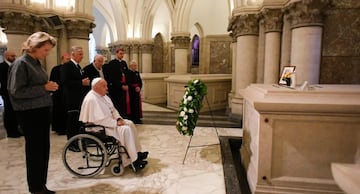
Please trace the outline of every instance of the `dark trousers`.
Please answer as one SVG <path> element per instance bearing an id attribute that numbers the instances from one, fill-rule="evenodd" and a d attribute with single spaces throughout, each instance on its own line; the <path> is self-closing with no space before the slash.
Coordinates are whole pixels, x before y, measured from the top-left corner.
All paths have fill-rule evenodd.
<path id="1" fill-rule="evenodd" d="M 70 110 L 68 111 L 67 111 L 66 128 L 67 139 L 69 139 L 74 136 L 78 134 L 79 134 L 79 130 L 81 126 L 81 122 L 79 120 L 79 110 Z"/>
<path id="2" fill-rule="evenodd" d="M 19 137 L 21 134 L 18 129 L 18 122 L 15 111 L 13 110 L 9 97 L 4 95 L 5 96 L 2 96 L 4 103 L 4 107 L 3 118 L 4 126 L 7 132 L 7 136 L 10 137 Z"/>
<path id="3" fill-rule="evenodd" d="M 50 131 L 50 107 L 45 107 L 47 108 L 42 108 L 23 111 L 17 111 L 18 118 L 24 134 L 25 140 L 26 165 L 27 171 L 27 180 L 30 193 L 41 191 L 46 187 L 48 169 L 50 146 L 50 139 L 49 135 Z"/>
<path id="4" fill-rule="evenodd" d="M 65 134 L 66 132 L 66 121 L 67 113 L 65 109 L 64 104 L 61 99 L 62 98 L 57 96 L 55 97 L 53 96 L 52 122 L 52 130 L 61 134 Z"/>

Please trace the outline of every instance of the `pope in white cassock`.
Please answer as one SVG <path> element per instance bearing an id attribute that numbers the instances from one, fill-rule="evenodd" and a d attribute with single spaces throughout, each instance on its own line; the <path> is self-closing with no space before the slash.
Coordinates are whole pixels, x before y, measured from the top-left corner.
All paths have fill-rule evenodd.
<path id="1" fill-rule="evenodd" d="M 147 162 L 145 159 L 147 158 L 148 152 L 141 152 L 141 146 L 138 139 L 136 127 L 132 121 L 125 119 L 123 119 L 115 108 L 110 98 L 106 95 L 108 90 L 107 83 L 104 79 L 100 78 L 94 78 L 91 84 L 92 88 L 85 97 L 82 104 L 80 114 L 79 120 L 85 123 L 90 123 L 104 126 L 106 135 L 115 137 L 126 149 L 130 157 L 130 160 L 122 154 L 123 165 L 126 166 L 132 162 L 134 166 L 136 171 L 142 169 L 146 166 Z"/>

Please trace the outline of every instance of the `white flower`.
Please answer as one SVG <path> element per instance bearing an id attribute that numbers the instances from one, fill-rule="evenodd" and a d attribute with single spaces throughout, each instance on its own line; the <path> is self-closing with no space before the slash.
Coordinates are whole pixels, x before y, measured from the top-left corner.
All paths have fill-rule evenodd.
<path id="1" fill-rule="evenodd" d="M 182 127 L 182 130 L 185 131 L 187 130 L 187 127 Z"/>
<path id="2" fill-rule="evenodd" d="M 184 111 L 181 111 L 179 116 L 182 117 L 186 114 L 185 113 Z"/>
<path id="3" fill-rule="evenodd" d="M 185 111 L 183 112 L 187 112 L 187 108 L 185 106 L 183 110 Z"/>
<path id="4" fill-rule="evenodd" d="M 194 98 L 192 96 L 188 96 L 187 99 L 189 101 L 190 101 Z"/>
<path id="5" fill-rule="evenodd" d="M 189 109 L 189 113 L 194 113 L 194 110 L 193 109 Z"/>
<path id="6" fill-rule="evenodd" d="M 183 103 L 186 105 L 187 104 L 187 100 L 185 98 Z"/>
<path id="7" fill-rule="evenodd" d="M 184 120 L 187 120 L 188 119 L 188 115 L 185 115 L 184 118 Z"/>
<path id="8" fill-rule="evenodd" d="M 193 84 L 194 82 L 195 84 L 200 80 L 194 80 Z"/>

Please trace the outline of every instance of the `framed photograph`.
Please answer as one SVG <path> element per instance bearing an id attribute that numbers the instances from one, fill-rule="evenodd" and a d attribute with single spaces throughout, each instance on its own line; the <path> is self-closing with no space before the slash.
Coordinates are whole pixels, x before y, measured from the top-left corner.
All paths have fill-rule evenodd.
<path id="1" fill-rule="evenodd" d="M 296 66 L 284 66 L 282 72 L 281 76 L 280 77 L 279 84 L 281 85 L 285 85 L 287 84 L 286 80 L 287 78 L 290 79 L 291 72 L 292 74 L 295 70 Z"/>

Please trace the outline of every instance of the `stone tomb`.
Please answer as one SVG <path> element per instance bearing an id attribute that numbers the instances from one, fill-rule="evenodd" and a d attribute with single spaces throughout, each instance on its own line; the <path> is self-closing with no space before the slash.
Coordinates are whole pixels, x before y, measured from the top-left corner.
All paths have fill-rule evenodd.
<path id="1" fill-rule="evenodd" d="M 241 92 L 244 97 L 243 136 L 243 142 L 240 149 L 242 164 L 246 171 L 248 182 L 252 193 L 307 193 L 311 194 L 322 193 L 343 193 L 334 180 L 332 175 L 331 168 L 331 163 L 355 163 L 356 150 L 360 150 L 360 85 L 315 85 L 306 90 L 294 89 L 277 85 L 252 84 Z"/>

